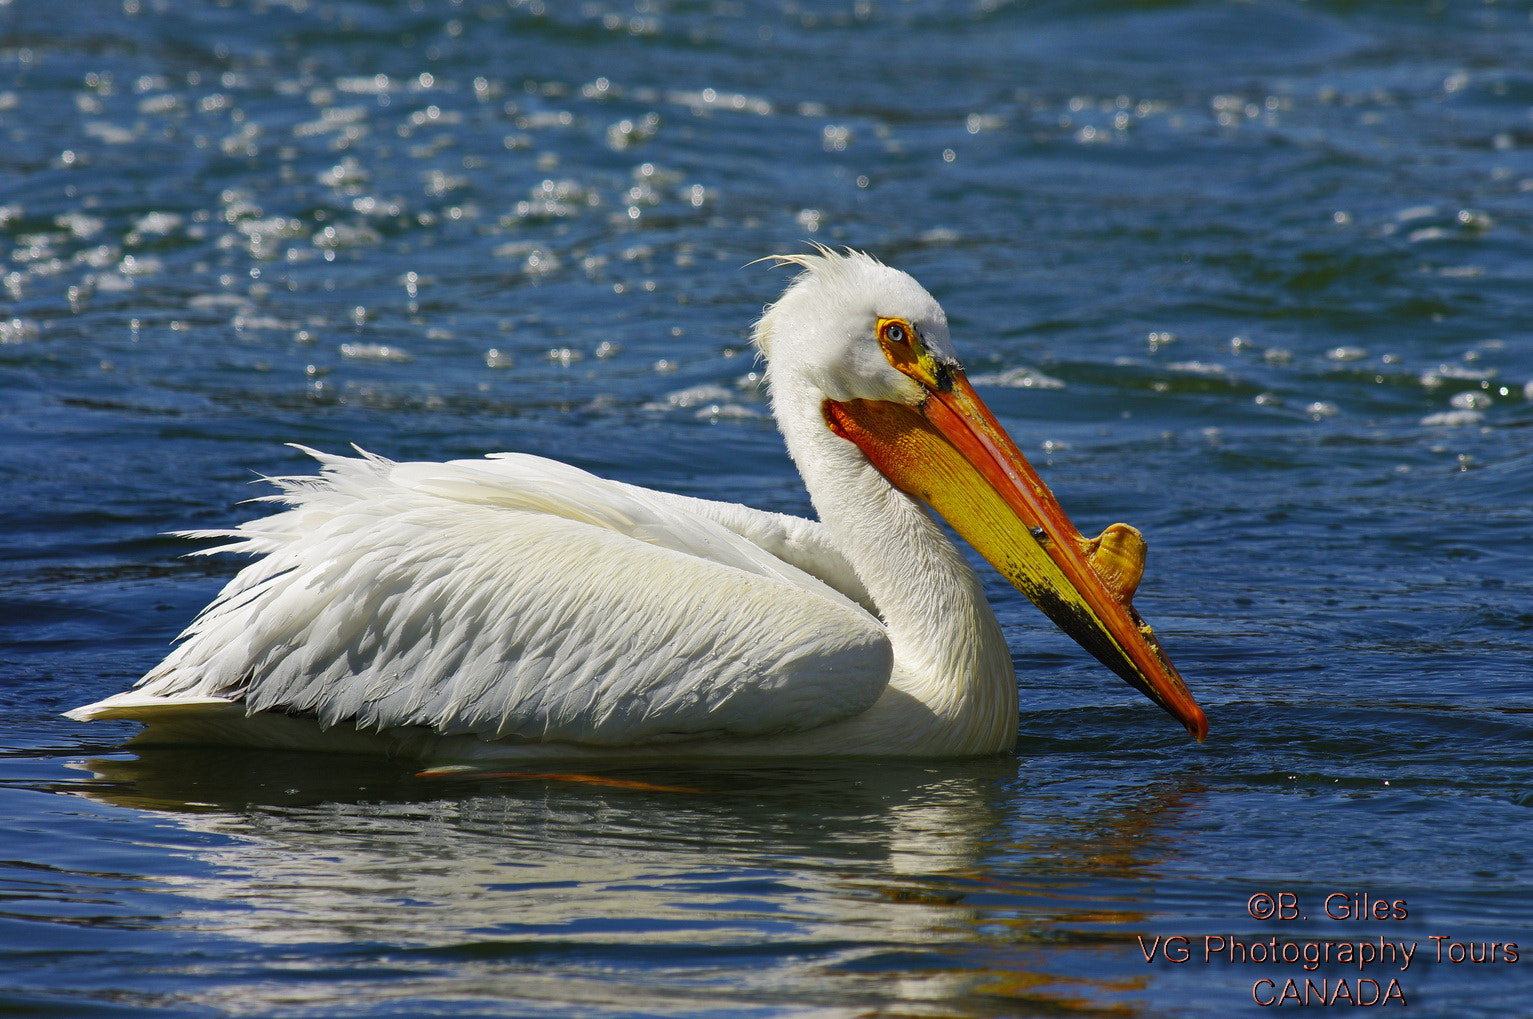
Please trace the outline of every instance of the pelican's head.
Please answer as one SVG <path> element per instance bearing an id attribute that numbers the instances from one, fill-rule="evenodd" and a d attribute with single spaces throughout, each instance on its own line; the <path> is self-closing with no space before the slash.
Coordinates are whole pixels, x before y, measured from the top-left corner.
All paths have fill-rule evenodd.
<path id="1" fill-rule="evenodd" d="M 819 247 L 813 253 L 772 258 L 804 270 L 758 321 L 754 335 L 757 346 L 773 364 L 791 363 L 793 374 L 819 394 L 825 428 L 856 446 L 894 486 L 926 503 L 1071 637 L 1130 684 L 1174 716 L 1201 742 L 1208 722 L 1153 633 L 1130 603 L 1144 567 L 1145 544 L 1137 529 L 1116 523 L 1095 538 L 1086 540 L 1067 518 L 1053 495 L 971 387 L 955 354 L 942 308 L 913 278 L 864 254 Z"/>
<path id="2" fill-rule="evenodd" d="M 892 366 L 878 332 L 882 322 L 885 332 L 903 323 L 917 332 L 926 350 L 957 367 L 944 310 L 910 275 L 882 264 L 866 254 L 818 248 L 815 254 L 776 256 L 773 261 L 801 266 L 804 270 L 755 325 L 754 342 L 769 361 L 792 362 L 795 373 L 809 381 L 822 395 L 832 400 L 879 399 L 916 404 L 925 398 L 920 384 Z"/>

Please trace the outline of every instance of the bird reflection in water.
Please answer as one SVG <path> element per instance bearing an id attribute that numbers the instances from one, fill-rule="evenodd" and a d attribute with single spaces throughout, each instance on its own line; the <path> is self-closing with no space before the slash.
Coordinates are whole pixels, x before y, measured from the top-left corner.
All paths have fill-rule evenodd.
<path id="1" fill-rule="evenodd" d="M 1127 1016 L 1155 972 L 1136 962 L 1133 938 L 1155 920 L 1147 879 L 1176 852 L 1162 836 L 1198 798 L 1191 784 L 1090 791 L 1031 786 L 1015 759 L 993 759 L 934 767 L 885 762 L 627 770 L 594 773 L 609 785 L 541 777 L 419 776 L 413 765 L 362 757 L 169 748 L 82 763 L 94 777 L 59 789 L 119 807 L 162 812 L 199 837 L 196 866 L 173 882 L 186 903 L 176 926 L 313 956 L 312 963 L 364 944 L 369 972 L 411 973 L 414 994 L 511 999 L 555 993 L 568 1001 L 670 1002 L 683 998 L 816 1003 L 866 1009 L 900 1001 L 915 1014 L 990 1015 L 999 1007 Z M 259 1000 L 264 986 L 258 979 L 240 991 Z"/>

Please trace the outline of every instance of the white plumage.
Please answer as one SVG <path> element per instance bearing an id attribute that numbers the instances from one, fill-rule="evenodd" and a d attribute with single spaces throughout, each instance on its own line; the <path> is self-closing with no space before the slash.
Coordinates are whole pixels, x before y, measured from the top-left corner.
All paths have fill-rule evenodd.
<path id="1" fill-rule="evenodd" d="M 227 532 L 200 532 L 237 539 L 205 551 L 257 555 L 187 629 L 177 647 L 135 689 L 70 712 L 76 718 L 131 718 L 148 724 L 143 739 L 374 749 L 450 758 L 665 754 L 977 754 L 1005 750 L 1015 738 L 1016 690 L 1008 650 L 972 571 L 926 510 L 830 421 L 839 408 L 893 407 L 915 415 L 957 369 L 941 309 L 913 280 L 862 255 L 821 251 L 785 259 L 805 270 L 756 326 L 778 420 L 824 523 L 636 488 L 540 458 L 512 453 L 448 463 L 398 463 L 366 454 L 353 458 L 311 452 L 322 465 L 320 476 L 278 479 L 280 511 Z M 908 328 L 937 380 L 923 388 L 921 371 L 901 366 L 885 322 Z"/>
<path id="2" fill-rule="evenodd" d="M 141 694 L 241 696 L 248 709 L 313 713 L 326 727 L 350 721 L 363 728 L 416 725 L 495 738 L 617 745 L 702 735 L 751 735 L 812 727 L 868 708 L 885 685 L 890 661 L 887 637 L 872 615 L 839 593 L 714 521 L 673 501 L 534 456 L 502 455 L 481 461 L 395 464 L 377 457 L 351 459 L 314 454 L 325 466 L 324 482 L 285 481 L 289 511 L 244 527 L 244 541 L 218 549 L 263 555 L 196 621 L 169 658 L 145 678 Z"/>

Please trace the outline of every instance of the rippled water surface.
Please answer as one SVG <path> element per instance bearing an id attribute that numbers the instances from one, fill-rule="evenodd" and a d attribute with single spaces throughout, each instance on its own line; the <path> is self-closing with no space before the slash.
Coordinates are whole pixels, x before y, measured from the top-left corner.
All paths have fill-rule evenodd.
<path id="1" fill-rule="evenodd" d="M 1213 1016 L 1253 1010 L 1307 979 L 1360 1001 L 1396 990 L 1415 1016 L 1503 1016 L 1532 1010 L 1533 451 L 1533 15 L 1527 2 L 804 2 L 429 0 L 0 0 L 0 1012 L 38 1015 Z M 187 544 L 163 533 L 242 520 L 257 477 L 306 469 L 287 442 L 432 460 L 516 448 L 654 487 L 808 513 L 758 387 L 748 325 L 787 277 L 752 260 L 811 241 L 862 247 L 915 274 L 944 302 L 976 385 L 1086 530 L 1128 519 L 1150 539 L 1150 571 L 1139 600 L 1210 715 L 1203 747 L 1055 633 L 999 578 L 987 583 L 1015 653 L 1023 701 L 1019 753 L 983 762 L 617 770 L 600 784 L 551 778 L 418 778 L 405 763 L 273 753 L 123 749 L 130 725 L 71 723 L 58 712 L 123 688 L 150 667 L 233 566 L 178 557 Z M 1416 946 L 1409 965 L 1250 961 L 1265 952 L 1384 941 Z M 1251 915 L 1258 893 L 1274 895 L 1275 918 Z"/>

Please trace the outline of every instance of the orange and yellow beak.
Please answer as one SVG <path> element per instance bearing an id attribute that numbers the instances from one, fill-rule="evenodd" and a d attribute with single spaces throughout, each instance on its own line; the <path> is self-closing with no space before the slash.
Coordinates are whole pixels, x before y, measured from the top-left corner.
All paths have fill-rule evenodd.
<path id="1" fill-rule="evenodd" d="M 825 401 L 826 422 L 836 433 L 854 442 L 895 486 L 928 504 L 1005 577 L 1086 650 L 1173 716 L 1201 743 L 1207 733 L 1207 720 L 1151 630 L 1130 604 L 1144 567 L 1145 544 L 1137 529 L 1115 523 L 1095 539 L 1085 539 L 955 364 L 939 361 L 923 348 L 915 330 L 900 320 L 879 320 L 878 336 L 892 365 L 922 386 L 928 396 L 917 406 L 880 400 Z"/>

